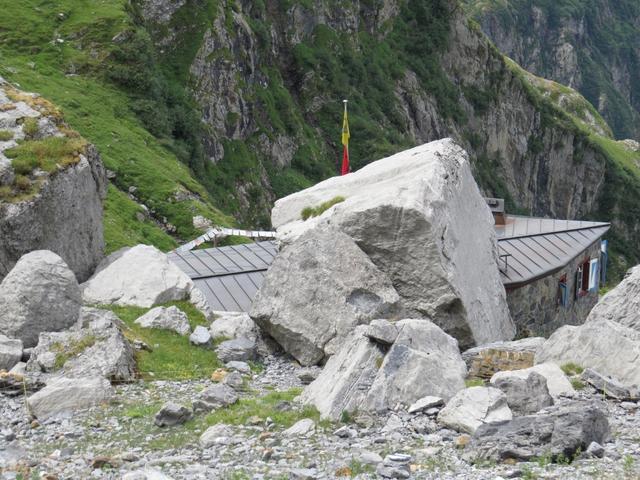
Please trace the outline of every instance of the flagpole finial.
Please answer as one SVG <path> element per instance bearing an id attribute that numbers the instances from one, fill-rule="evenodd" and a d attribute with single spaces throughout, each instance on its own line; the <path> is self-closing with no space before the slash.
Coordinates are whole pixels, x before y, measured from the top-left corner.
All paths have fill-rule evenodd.
<path id="1" fill-rule="evenodd" d="M 349 100 L 345 99 L 344 98 L 343 103 L 348 103 L 348 101 Z"/>

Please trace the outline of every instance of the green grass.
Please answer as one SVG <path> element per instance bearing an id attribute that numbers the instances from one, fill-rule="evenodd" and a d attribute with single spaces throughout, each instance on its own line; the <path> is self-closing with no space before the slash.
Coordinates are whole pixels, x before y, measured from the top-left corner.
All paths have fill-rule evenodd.
<path id="1" fill-rule="evenodd" d="M 301 216 L 304 221 L 310 218 L 319 216 L 327 210 L 337 204 L 344 202 L 346 199 L 342 196 L 337 196 L 315 207 L 305 207 L 301 212 Z"/>
<path id="2" fill-rule="evenodd" d="M 469 379 L 465 380 L 465 386 L 466 388 L 480 386 L 485 386 L 485 381 L 481 379 L 475 378 L 473 379 Z"/>
<path id="3" fill-rule="evenodd" d="M 67 345 L 56 343 L 52 344 L 51 349 L 55 354 L 54 369 L 58 370 L 63 367 L 66 362 L 71 358 L 80 354 L 90 347 L 94 345 L 96 341 L 96 337 L 93 335 L 88 335 L 82 338 L 71 342 Z"/>
<path id="4" fill-rule="evenodd" d="M 572 378 L 570 381 L 570 382 L 572 386 L 575 390 L 581 390 L 585 388 L 586 386 L 586 384 L 584 382 L 577 378 Z"/>
<path id="5" fill-rule="evenodd" d="M 80 154 L 84 153 L 87 142 L 80 138 L 58 137 L 49 137 L 41 140 L 30 140 L 22 142 L 16 147 L 5 151 L 5 155 L 12 160 L 12 165 L 16 174 L 29 175 L 37 168 L 49 173 L 55 172 L 59 168 L 64 168 L 70 165 L 76 164 L 79 160 Z"/>
<path id="6" fill-rule="evenodd" d="M 162 140 L 151 135 L 133 110 L 130 96 L 103 78 L 114 36 L 130 26 L 130 19 L 121 0 L 63 0 L 55 2 L 35 0 L 7 3 L 0 18 L 0 73 L 5 79 L 18 83 L 22 90 L 38 92 L 61 108 L 66 122 L 86 139 L 98 147 L 106 167 L 116 173 L 115 186 L 125 192 L 132 184 L 138 188 L 136 194 L 140 201 L 155 211 L 158 218 L 164 217 L 177 228 L 177 236 L 185 240 L 198 235 L 191 223 L 191 217 L 200 213 L 220 225 L 233 225 L 234 221 L 214 207 L 207 192 Z M 106 249 L 108 253 L 124 245 L 132 245 L 138 242 L 152 243 L 165 250 L 173 247 L 176 241 L 151 222 L 140 222 L 131 216 L 131 212 L 139 207 L 125 195 L 110 187 L 105 208 Z M 175 196 L 181 192 L 191 193 L 185 201 L 176 201 Z M 63 43 L 51 42 L 55 36 L 65 39 Z M 60 20 L 57 13 L 64 13 L 64 19 Z"/>
<path id="7" fill-rule="evenodd" d="M 208 378 L 215 369 L 222 366 L 212 350 L 202 347 L 196 347 L 190 344 L 188 336 L 181 336 L 174 332 L 152 328 L 143 328 L 134 321 L 150 309 L 134 307 L 122 307 L 114 306 L 108 308 L 118 315 L 126 325 L 125 335 L 130 341 L 141 340 L 151 347 L 152 352 L 142 351 L 136 351 L 136 358 L 139 372 L 143 379 L 150 380 L 182 380 Z M 199 325 L 208 325 L 204 315 L 187 302 L 172 302 L 165 305 L 175 305 L 188 315 L 190 324 L 192 329 Z"/>
<path id="8" fill-rule="evenodd" d="M 561 368 L 564 373 L 569 376 L 574 375 L 578 375 L 584 372 L 584 368 L 577 364 L 572 362 L 568 362 L 570 363 L 562 364 Z"/>
<path id="9" fill-rule="evenodd" d="M 0 130 L 0 141 L 8 141 L 13 139 L 15 137 L 14 136 L 13 132 L 6 130 Z"/>
<path id="10" fill-rule="evenodd" d="M 295 388 L 287 391 L 271 392 L 261 397 L 240 399 L 237 403 L 225 408 L 219 409 L 207 415 L 205 419 L 206 424 L 210 426 L 221 423 L 233 425 L 245 425 L 251 417 L 258 417 L 264 421 L 268 417 L 272 419 L 275 424 L 283 428 L 287 428 L 303 418 L 310 418 L 318 422 L 319 420 L 319 413 L 313 406 L 304 406 L 301 410 L 295 409 L 281 411 L 276 408 L 278 404 L 285 401 L 290 402 L 301 393 L 301 389 Z"/>

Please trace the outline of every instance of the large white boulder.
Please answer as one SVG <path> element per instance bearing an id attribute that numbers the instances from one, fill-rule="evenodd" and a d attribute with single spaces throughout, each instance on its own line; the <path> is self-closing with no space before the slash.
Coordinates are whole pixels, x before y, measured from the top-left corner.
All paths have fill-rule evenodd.
<path id="1" fill-rule="evenodd" d="M 59 377 L 52 380 L 41 390 L 30 396 L 27 400 L 27 406 L 32 415 L 42 420 L 63 412 L 72 412 L 98 405 L 111 399 L 115 393 L 108 380 L 102 377 L 76 378 Z"/>
<path id="2" fill-rule="evenodd" d="M 191 330 L 188 317 L 184 312 L 175 306 L 157 307 L 150 310 L 135 320 L 135 323 L 145 328 L 151 328 L 171 330 L 180 335 L 187 335 L 191 333 Z"/>
<path id="3" fill-rule="evenodd" d="M 169 260 L 167 256 L 153 246 L 139 245 L 131 248 L 124 248 L 112 254 L 101 263 L 92 277 L 82 285 L 83 293 L 83 301 L 87 304 L 94 304 L 149 307 L 175 300 L 188 300 L 194 285 L 190 278 Z"/>
<path id="4" fill-rule="evenodd" d="M 640 369 L 637 362 L 640 357 L 640 332 L 632 328 L 626 327 L 615 321 L 603 319 L 591 320 L 580 326 L 564 326 L 557 330 L 540 348 L 537 352 L 535 358 L 536 363 L 552 362 L 559 366 L 569 363 L 574 363 L 585 368 L 592 368 L 601 373 L 615 378 L 625 385 L 640 385 Z"/>
<path id="5" fill-rule="evenodd" d="M 478 386 L 464 389 L 458 392 L 439 413 L 438 418 L 439 422 L 455 430 L 472 434 L 482 425 L 489 423 L 500 422 L 511 420 L 513 416 L 507 402 L 507 396 L 500 390 L 495 388 Z"/>
<path id="6" fill-rule="evenodd" d="M 81 294 L 76 278 L 65 262 L 55 253 L 44 250 L 37 250 L 22 256 L 0 285 L 0 332 L 9 337 L 21 340 L 27 348 L 37 345 L 39 334 L 44 331 L 59 331 L 70 327 L 77 323 L 81 306 Z"/>
<path id="7" fill-rule="evenodd" d="M 378 269 L 352 239 L 342 232 L 326 227 L 321 227 L 305 233 L 288 246 L 278 255 L 265 276 L 264 282 L 253 303 L 251 314 L 253 320 L 299 362 L 306 366 L 318 363 L 326 356 L 333 354 L 346 336 L 358 325 L 368 323 L 374 319 L 398 315 L 400 299 L 389 278 Z"/>
<path id="8" fill-rule="evenodd" d="M 640 264 L 628 271 L 622 282 L 612 290 L 602 297 L 589 314 L 587 321 L 611 320 L 624 326 L 632 328 L 640 332 Z"/>
<path id="9" fill-rule="evenodd" d="M 413 318 L 428 317 L 459 340 L 463 348 L 513 338 L 515 329 L 508 310 L 504 288 L 499 276 L 496 240 L 492 216 L 473 178 L 466 152 L 449 138 L 417 147 L 367 165 L 355 173 L 326 180 L 312 187 L 276 201 L 271 220 L 281 239 L 287 244 L 307 231 L 328 225 L 347 234 L 382 272 L 388 275 L 407 309 L 407 315 Z M 302 209 L 315 207 L 336 197 L 345 197 L 344 201 L 333 206 L 317 217 L 304 221 L 301 217 Z"/>
<path id="10" fill-rule="evenodd" d="M 338 420 L 343 411 L 352 412 L 359 411 L 382 412 L 400 405 L 409 406 L 428 395 L 449 399 L 459 390 L 463 388 L 466 369 L 457 347 L 457 342 L 430 321 L 422 319 L 397 321 L 398 336 L 390 349 L 387 344 L 374 341 L 367 336 L 368 329 L 366 325 L 358 326 L 344 342 L 336 354 L 330 357 L 322 372 L 302 393 L 303 402 L 316 406 L 323 418 Z"/>

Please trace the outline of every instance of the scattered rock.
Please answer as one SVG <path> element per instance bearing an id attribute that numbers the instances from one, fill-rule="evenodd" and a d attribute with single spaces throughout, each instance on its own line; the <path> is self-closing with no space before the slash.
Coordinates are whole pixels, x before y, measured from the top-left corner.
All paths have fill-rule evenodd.
<path id="1" fill-rule="evenodd" d="M 535 359 L 536 363 L 551 362 L 559 366 L 569 363 L 574 363 L 584 368 L 591 368 L 602 374 L 618 379 L 623 385 L 640 385 L 640 371 L 637 362 L 640 357 L 640 332 L 632 328 L 624 326 L 617 322 L 605 319 L 591 320 L 580 326 L 564 326 L 554 332 L 538 351 Z"/>
<path id="2" fill-rule="evenodd" d="M 317 480 L 318 476 L 317 470 L 313 469 L 292 469 L 289 473 L 289 480 Z"/>
<path id="3" fill-rule="evenodd" d="M 321 371 L 322 370 L 318 368 L 314 368 L 302 368 L 297 372 L 297 376 L 304 385 L 307 385 L 314 381 L 317 378 Z"/>
<path id="4" fill-rule="evenodd" d="M 220 361 L 225 363 L 233 361 L 244 361 L 256 359 L 256 343 L 249 339 L 242 337 L 232 340 L 228 340 L 220 343 L 216 349 L 216 353 Z"/>
<path id="5" fill-rule="evenodd" d="M 309 436 L 315 432 L 316 427 L 315 423 L 312 419 L 306 418 L 301 420 L 300 420 L 293 425 L 287 429 L 283 431 L 283 435 L 288 437 L 297 436 Z"/>
<path id="6" fill-rule="evenodd" d="M 512 413 L 507 403 L 507 397 L 501 390 L 489 387 L 471 387 L 460 391 L 453 397 L 439 413 L 438 418 L 439 422 L 455 430 L 472 434 L 483 424 L 512 420 Z"/>
<path id="7" fill-rule="evenodd" d="M 190 341 L 193 345 L 200 346 L 207 346 L 211 345 L 212 338 L 208 329 L 202 326 L 196 326 L 193 332 L 190 336 Z"/>
<path id="8" fill-rule="evenodd" d="M 176 300 L 185 300 L 189 298 L 193 283 L 188 276 L 175 265 L 168 260 L 167 256 L 154 247 L 146 245 L 138 245 L 131 248 L 124 248 L 115 252 L 102 261 L 91 278 L 82 285 L 83 292 L 82 296 L 85 304 L 109 304 L 149 308 L 156 305 Z"/>
<path id="9" fill-rule="evenodd" d="M 225 379 L 229 372 L 225 369 L 223 368 L 219 368 L 214 371 L 211 376 L 211 380 L 214 382 L 219 383 L 223 381 Z"/>
<path id="10" fill-rule="evenodd" d="M 137 470 L 123 474 L 122 480 L 173 480 L 169 477 L 158 470 L 147 468 L 143 470 Z"/>
<path id="11" fill-rule="evenodd" d="M 164 404 L 162 408 L 156 413 L 154 420 L 155 425 L 159 427 L 173 426 L 183 424 L 192 418 L 192 411 L 188 408 L 182 405 L 179 405 L 172 402 L 169 402 Z"/>
<path id="12" fill-rule="evenodd" d="M 499 276 L 493 217 L 474 180 L 466 152 L 451 139 L 443 139 L 417 147 L 369 164 L 350 175 L 330 178 L 312 187 L 278 200 L 272 212 L 272 223 L 285 243 L 295 242 L 309 231 L 331 227 L 348 235 L 377 267 L 390 278 L 407 310 L 405 318 L 431 318 L 444 330 L 458 339 L 463 348 L 495 341 L 512 339 L 516 332 L 507 307 L 504 288 Z M 316 206 L 340 195 L 346 199 L 317 217 L 303 221 L 300 214 L 304 208 Z M 287 294 L 300 289 L 300 284 L 292 284 Z M 324 286 L 325 282 L 312 283 L 313 289 Z M 335 266 L 329 261 L 325 263 L 332 273 Z M 311 295 L 300 295 L 306 304 Z M 330 284 L 335 280 L 332 274 L 326 283 Z M 329 302 L 334 303 L 337 297 L 329 296 Z M 356 286 L 365 284 L 358 279 Z M 325 322 L 328 315 L 318 320 Z"/>
<path id="13" fill-rule="evenodd" d="M 489 379 L 496 373 L 502 371 L 526 369 L 533 366 L 537 349 L 544 343 L 546 339 L 542 337 L 533 337 L 514 341 L 502 342 L 497 342 L 472 348 L 466 351 L 462 355 L 463 359 L 466 363 L 468 370 L 468 376 L 471 378 L 478 378 Z"/>
<path id="14" fill-rule="evenodd" d="M 471 457 L 477 460 L 504 462 L 508 460 L 527 461 L 545 456 L 558 460 L 560 456 L 570 461 L 578 451 L 585 451 L 592 442 L 603 443 L 609 438 L 610 430 L 604 406 L 596 402 L 574 401 L 563 404 L 558 404 L 548 408 L 532 416 L 517 417 L 508 422 L 481 425 L 476 431 L 472 440 L 471 449 L 473 453 Z"/>
<path id="15" fill-rule="evenodd" d="M 259 333 L 258 328 L 254 321 L 250 318 L 249 314 L 244 312 L 213 312 L 212 316 L 216 318 L 211 325 L 209 330 L 211 335 L 214 340 L 223 339 L 233 339 L 241 337 L 247 338 L 251 340 L 257 340 Z"/>
<path id="16" fill-rule="evenodd" d="M 94 406 L 110 400 L 114 396 L 114 391 L 109 382 L 102 377 L 82 378 L 70 378 L 60 377 L 52 380 L 41 390 L 27 398 L 27 405 L 31 414 L 39 420 L 43 420 L 63 412 L 70 412 Z"/>
<path id="17" fill-rule="evenodd" d="M 155 328 L 171 330 L 181 335 L 187 335 L 191 331 L 187 315 L 174 305 L 169 307 L 157 307 L 150 310 L 146 313 L 135 320 L 135 323 L 145 328 Z"/>
<path id="18" fill-rule="evenodd" d="M 409 414 L 421 412 L 432 408 L 437 407 L 444 405 L 444 401 L 442 398 L 433 396 L 426 396 L 414 402 L 409 408 L 408 411 Z"/>
<path id="19" fill-rule="evenodd" d="M 223 379 L 223 384 L 228 386 L 232 388 L 237 391 L 244 389 L 244 381 L 242 375 L 237 371 L 232 371 Z"/>
<path id="20" fill-rule="evenodd" d="M 359 324 L 368 323 L 374 319 L 389 316 L 399 311 L 399 297 L 387 276 L 382 274 L 355 242 L 345 234 L 329 228 L 310 231 L 280 252 L 267 272 L 262 286 L 253 302 L 251 316 L 258 325 L 272 337 L 303 366 L 316 365 L 326 356 L 333 354 L 346 336 Z"/>
<path id="21" fill-rule="evenodd" d="M 382 462 L 383 458 L 378 454 L 372 451 L 364 450 L 356 456 L 357 460 L 366 465 L 376 465 Z"/>
<path id="22" fill-rule="evenodd" d="M 502 378 L 513 378 L 518 377 L 525 380 L 534 372 L 541 375 L 546 378 L 548 391 L 553 399 L 557 399 L 563 396 L 571 396 L 575 395 L 575 391 L 573 387 L 562 370 L 555 363 L 544 363 L 525 369 L 496 373 L 491 379 L 491 384 Z"/>
<path id="23" fill-rule="evenodd" d="M 40 333 L 44 331 L 58 331 L 71 327 L 77 323 L 80 312 L 81 301 L 80 290 L 75 275 L 58 255 L 45 249 L 24 254 L 0 284 L 0 332 L 11 338 L 21 339 L 25 347 L 32 347 L 36 345 Z"/>
<path id="24" fill-rule="evenodd" d="M 225 365 L 228 369 L 237 371 L 241 373 L 246 375 L 251 374 L 251 368 L 249 364 L 245 362 L 239 361 L 230 361 L 225 363 Z"/>
<path id="25" fill-rule="evenodd" d="M 238 401 L 238 396 L 234 389 L 227 385 L 223 384 L 217 384 L 206 388 L 193 403 L 194 412 L 208 412 L 212 410 L 230 405 Z"/>
<path id="26" fill-rule="evenodd" d="M 512 412 L 516 415 L 528 415 L 533 414 L 546 407 L 553 405 L 554 401 L 549 392 L 546 378 L 533 370 L 529 370 L 526 376 L 515 374 L 509 371 L 496 373 L 491 380 L 491 385 L 499 389 L 504 392 L 507 398 L 507 402 Z"/>
<path id="27" fill-rule="evenodd" d="M 468 434 L 464 434 L 455 438 L 454 443 L 455 447 L 459 449 L 463 449 L 471 442 L 471 438 Z"/>
<path id="28" fill-rule="evenodd" d="M 640 392 L 637 387 L 628 387 L 613 378 L 602 375 L 593 369 L 587 367 L 581 375 L 582 380 L 588 383 L 596 389 L 608 397 L 623 401 L 633 400 L 634 401 L 640 399 Z"/>
<path id="29" fill-rule="evenodd" d="M 0 333 L 0 370 L 11 370 L 15 365 L 21 361 L 23 352 L 23 345 L 21 340 L 17 339 L 11 339 Z"/>
<path id="30" fill-rule="evenodd" d="M 233 436 L 233 430 L 228 425 L 222 424 L 216 424 L 206 430 L 201 436 L 199 440 L 200 446 L 206 449 L 216 445 L 223 445 L 229 443 L 229 438 Z"/>
<path id="31" fill-rule="evenodd" d="M 387 345 L 392 345 L 395 341 L 398 335 L 398 331 L 394 324 L 384 319 L 376 319 L 371 321 L 368 328 L 364 334 L 372 340 Z"/>

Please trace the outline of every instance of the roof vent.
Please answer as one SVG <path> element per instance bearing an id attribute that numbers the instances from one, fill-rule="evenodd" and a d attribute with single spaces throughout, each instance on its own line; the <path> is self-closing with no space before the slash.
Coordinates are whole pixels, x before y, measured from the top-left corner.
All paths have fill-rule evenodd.
<path id="1" fill-rule="evenodd" d="M 506 225 L 506 217 L 505 212 L 504 199 L 490 198 L 484 198 L 488 206 L 489 206 L 494 217 L 495 225 Z"/>

